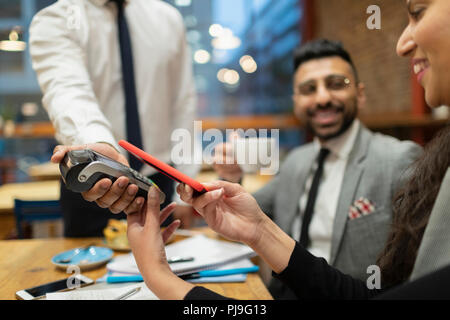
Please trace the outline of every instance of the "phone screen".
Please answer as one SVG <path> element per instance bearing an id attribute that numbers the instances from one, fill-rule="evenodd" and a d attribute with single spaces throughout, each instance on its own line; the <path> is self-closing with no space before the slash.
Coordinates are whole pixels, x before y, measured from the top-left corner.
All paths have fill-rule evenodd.
<path id="1" fill-rule="evenodd" d="M 62 290 L 68 289 L 67 279 L 63 279 L 57 281 L 48 283 L 40 286 L 38 286 L 24 290 L 24 291 L 28 293 L 34 297 L 38 297 L 46 295 L 46 293 L 55 292 Z M 80 285 L 82 286 L 88 283 L 86 283 L 86 282 L 81 279 L 80 280 Z"/>

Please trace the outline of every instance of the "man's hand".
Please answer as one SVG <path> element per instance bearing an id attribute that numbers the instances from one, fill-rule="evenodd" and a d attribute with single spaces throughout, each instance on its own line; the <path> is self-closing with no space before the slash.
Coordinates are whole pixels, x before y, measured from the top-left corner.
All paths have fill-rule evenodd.
<path id="1" fill-rule="evenodd" d="M 215 147 L 215 150 L 213 167 L 219 177 L 227 181 L 237 183 L 242 180 L 243 173 L 242 169 L 236 161 L 234 157 L 233 146 L 230 142 L 223 143 L 219 144 Z"/>
<path id="2" fill-rule="evenodd" d="M 119 213 L 123 211 L 126 213 L 130 213 L 139 211 L 145 199 L 141 197 L 134 198 L 138 190 L 138 186 L 129 183 L 129 179 L 123 176 L 119 177 L 113 184 L 110 179 L 106 178 L 100 180 L 89 190 L 82 193 L 83 198 L 90 202 L 95 201 L 101 208 L 108 208 L 113 213 Z M 54 163 L 58 163 L 61 162 L 68 151 L 84 149 L 91 149 L 102 154 L 127 166 L 129 166 L 127 159 L 109 144 L 105 143 L 96 143 L 77 146 L 69 146 L 59 145 L 55 147 L 53 155 L 50 160 Z"/>

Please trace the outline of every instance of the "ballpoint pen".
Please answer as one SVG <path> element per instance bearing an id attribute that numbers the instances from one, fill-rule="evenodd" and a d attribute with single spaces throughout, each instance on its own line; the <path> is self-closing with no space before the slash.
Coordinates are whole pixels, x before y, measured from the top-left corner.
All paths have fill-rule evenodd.
<path id="1" fill-rule="evenodd" d="M 136 287 L 115 298 L 115 300 L 124 300 L 135 294 L 140 291 L 141 287 Z"/>
<path id="2" fill-rule="evenodd" d="M 214 270 L 207 270 L 201 271 L 194 273 L 187 274 L 179 276 L 181 278 L 185 280 L 201 278 L 202 277 L 214 277 L 230 275 L 245 273 L 249 273 L 256 272 L 259 270 L 259 266 L 251 266 L 253 267 L 237 268 L 232 269 Z"/>

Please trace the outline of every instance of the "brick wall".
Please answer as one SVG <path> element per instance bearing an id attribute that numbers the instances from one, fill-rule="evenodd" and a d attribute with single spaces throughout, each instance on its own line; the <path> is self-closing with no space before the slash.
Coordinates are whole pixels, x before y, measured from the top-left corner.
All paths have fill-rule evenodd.
<path id="1" fill-rule="evenodd" d="M 364 114 L 398 112 L 409 112 L 411 108 L 411 96 L 409 59 L 401 58 L 397 56 L 395 51 L 397 40 L 407 23 L 407 19 L 405 1 L 399 0 L 312 0 L 314 16 L 313 23 L 313 34 L 315 38 L 321 37 L 340 40 L 350 53 L 358 70 L 361 81 L 365 82 L 368 99 Z M 381 30 L 369 30 L 366 25 L 367 18 L 371 16 L 365 12 L 369 5 L 378 5 L 381 10 Z"/>

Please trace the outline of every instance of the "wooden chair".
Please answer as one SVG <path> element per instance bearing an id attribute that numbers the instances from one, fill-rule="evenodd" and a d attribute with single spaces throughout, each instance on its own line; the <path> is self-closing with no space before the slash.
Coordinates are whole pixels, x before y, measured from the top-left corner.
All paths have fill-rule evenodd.
<path id="1" fill-rule="evenodd" d="M 55 200 L 35 201 L 26 200 L 14 199 L 14 211 L 16 222 L 17 234 L 19 239 L 25 239 L 24 224 L 30 224 L 37 221 L 46 221 L 57 220 L 62 219 L 62 214 L 60 205 L 59 200 Z"/>

